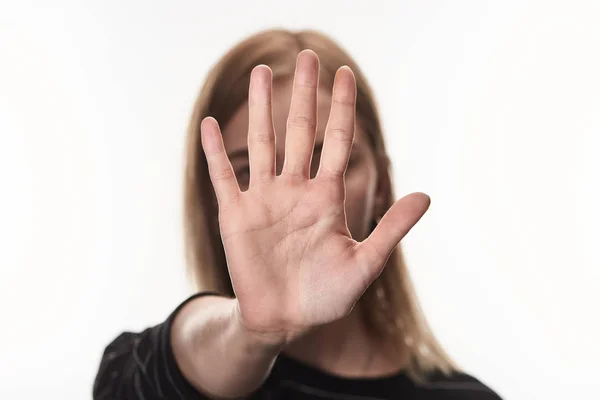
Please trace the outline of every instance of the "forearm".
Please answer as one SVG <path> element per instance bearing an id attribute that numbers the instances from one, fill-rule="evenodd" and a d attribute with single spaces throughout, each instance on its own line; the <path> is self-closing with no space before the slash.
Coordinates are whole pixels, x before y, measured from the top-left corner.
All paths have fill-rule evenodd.
<path id="1" fill-rule="evenodd" d="M 171 333 L 171 343 L 177 364 L 188 381 L 200 391 L 215 398 L 234 398 L 246 395 L 257 389 L 266 379 L 281 348 L 281 344 L 274 340 L 259 337 L 246 329 L 237 317 L 237 307 L 236 300 L 217 296 L 204 296 L 191 301 L 182 308 L 174 320 Z"/>

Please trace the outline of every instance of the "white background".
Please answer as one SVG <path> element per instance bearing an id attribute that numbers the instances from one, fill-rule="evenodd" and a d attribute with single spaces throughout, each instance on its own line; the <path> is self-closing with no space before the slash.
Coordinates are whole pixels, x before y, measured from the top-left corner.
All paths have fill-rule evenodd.
<path id="1" fill-rule="evenodd" d="M 600 222 L 598 182 L 600 139 L 600 7 L 598 1 L 298 1 L 185 1 L 153 2 L 141 1 L 36 1 L 2 2 L 0 8 L 0 310 L 0 399 L 88 399 L 104 346 L 123 330 L 139 330 L 162 321 L 191 291 L 184 273 L 181 214 L 184 135 L 192 104 L 209 67 L 225 50 L 247 35 L 265 27 L 318 28 L 335 37 L 356 59 L 372 83 L 379 101 L 394 166 L 398 195 L 421 190 L 433 197 L 431 209 L 403 243 L 423 307 L 441 341 L 459 364 L 510 400 L 585 398 L 600 389 L 599 255 Z"/>

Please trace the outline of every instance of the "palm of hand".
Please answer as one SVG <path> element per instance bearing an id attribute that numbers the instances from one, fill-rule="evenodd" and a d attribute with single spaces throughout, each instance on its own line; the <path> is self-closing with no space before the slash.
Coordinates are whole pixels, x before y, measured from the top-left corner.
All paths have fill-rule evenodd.
<path id="1" fill-rule="evenodd" d="M 246 192 L 241 192 L 224 149 L 220 132 L 215 120 L 207 117 L 202 123 L 202 142 L 207 158 L 211 178 L 219 204 L 220 227 L 230 275 L 244 324 L 254 331 L 289 336 L 347 315 L 361 295 L 380 273 L 392 250 L 429 207 L 429 197 L 417 192 L 394 203 L 368 238 L 361 242 L 353 240 L 347 228 L 344 207 L 344 176 L 354 135 L 356 85 L 351 70 L 345 66 L 339 69 L 334 83 L 332 107 L 326 130 L 319 170 L 315 178 L 310 180 L 310 161 L 314 145 L 316 113 L 316 93 L 318 85 L 318 59 L 312 51 L 303 51 L 298 58 L 287 133 L 284 166 L 281 175 L 275 176 L 274 136 L 271 105 L 271 70 L 265 66 L 257 66 L 252 73 L 249 95 L 250 118 L 248 139 L 251 171 L 250 186 Z"/>
<path id="2" fill-rule="evenodd" d="M 299 183 L 279 182 L 263 185 L 260 191 L 249 190 L 235 211 L 222 218 L 221 229 L 231 277 L 244 318 L 256 331 L 298 331 L 312 325 L 329 322 L 346 314 L 368 283 L 361 273 L 353 252 L 357 242 L 352 239 L 346 226 L 345 215 L 338 210 L 343 210 L 343 199 L 335 188 L 325 188 L 320 184 L 311 180 Z M 286 196 L 275 196 L 282 191 Z M 347 273 L 353 269 L 359 273 Z"/>

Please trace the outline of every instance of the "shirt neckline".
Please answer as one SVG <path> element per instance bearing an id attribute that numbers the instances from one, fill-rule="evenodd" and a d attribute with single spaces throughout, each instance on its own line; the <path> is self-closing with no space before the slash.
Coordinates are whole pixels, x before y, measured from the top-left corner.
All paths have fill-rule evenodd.
<path id="1" fill-rule="evenodd" d="M 349 399 L 382 399 L 389 398 L 391 394 L 404 393 L 415 386 L 409 377 L 405 368 L 399 369 L 396 373 L 373 377 L 346 377 L 333 374 L 313 365 L 308 364 L 281 352 L 274 367 L 274 373 L 280 385 L 299 391 L 318 393 L 322 392 L 323 398 L 327 398 L 327 393 L 339 395 L 347 395 Z M 329 398 L 342 398 L 332 396 Z"/>

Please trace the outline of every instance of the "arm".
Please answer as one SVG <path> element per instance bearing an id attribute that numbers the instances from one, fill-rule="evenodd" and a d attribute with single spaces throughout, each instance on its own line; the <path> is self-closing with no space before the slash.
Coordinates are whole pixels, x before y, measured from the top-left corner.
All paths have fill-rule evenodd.
<path id="1" fill-rule="evenodd" d="M 206 292 L 192 296 L 184 302 L 162 323 L 138 333 L 126 332 L 121 334 L 106 347 L 93 387 L 93 400 L 134 400 L 189 399 L 201 400 L 227 398 L 246 395 L 258 388 L 268 375 L 280 348 L 278 342 L 249 332 L 239 323 L 235 315 L 235 299 L 229 299 Z"/>
<path id="2" fill-rule="evenodd" d="M 196 389 L 215 398 L 234 398 L 246 395 L 257 389 L 266 379 L 283 344 L 278 338 L 259 335 L 245 328 L 238 317 L 237 299 L 213 296 L 194 299 L 185 306 L 174 320 L 171 336 L 173 351 L 179 367 L 186 378 Z"/>

